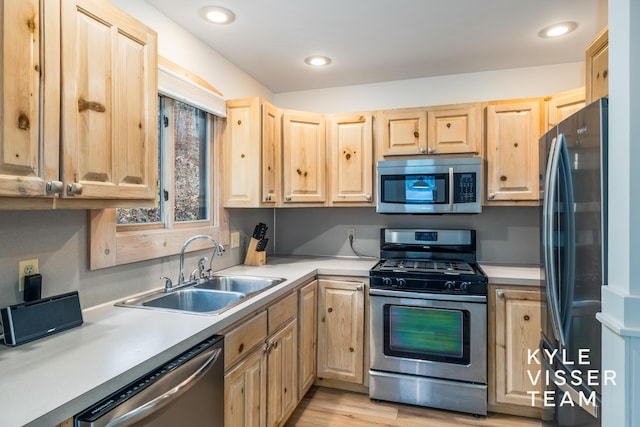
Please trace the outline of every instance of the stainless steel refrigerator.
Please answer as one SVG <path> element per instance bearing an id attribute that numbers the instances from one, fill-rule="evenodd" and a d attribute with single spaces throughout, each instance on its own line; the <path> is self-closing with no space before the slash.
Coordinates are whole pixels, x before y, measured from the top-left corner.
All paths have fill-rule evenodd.
<path id="1" fill-rule="evenodd" d="M 607 255 L 607 121 L 608 99 L 602 98 L 565 119 L 540 139 L 540 178 L 543 185 L 541 217 L 541 260 L 544 267 L 544 285 L 542 311 L 542 329 L 539 358 L 543 367 L 541 380 L 545 388 L 544 413 L 547 420 L 557 426 L 601 426 L 600 400 L 601 392 L 601 326 L 595 316 L 601 309 L 601 286 L 607 283 L 606 259 Z"/>

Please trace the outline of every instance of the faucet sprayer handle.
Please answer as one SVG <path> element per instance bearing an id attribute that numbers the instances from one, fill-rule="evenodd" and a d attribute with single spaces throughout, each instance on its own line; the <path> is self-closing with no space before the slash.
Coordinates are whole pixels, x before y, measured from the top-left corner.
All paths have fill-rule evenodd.
<path id="1" fill-rule="evenodd" d="M 170 292 L 172 289 L 172 281 L 169 277 L 163 276 L 160 277 L 161 280 L 165 280 L 165 292 Z"/>

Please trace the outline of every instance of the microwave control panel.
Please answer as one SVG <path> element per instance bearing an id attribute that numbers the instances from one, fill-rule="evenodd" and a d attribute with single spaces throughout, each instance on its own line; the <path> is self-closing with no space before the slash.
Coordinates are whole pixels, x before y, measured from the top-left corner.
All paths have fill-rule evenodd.
<path id="1" fill-rule="evenodd" d="M 477 191 L 476 190 L 477 183 L 476 181 L 476 173 L 454 173 L 454 203 L 475 203 Z"/>

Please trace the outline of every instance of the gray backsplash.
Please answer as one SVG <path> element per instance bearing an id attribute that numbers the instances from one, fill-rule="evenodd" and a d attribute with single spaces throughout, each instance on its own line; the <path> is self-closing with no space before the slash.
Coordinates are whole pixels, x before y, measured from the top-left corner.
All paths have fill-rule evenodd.
<path id="1" fill-rule="evenodd" d="M 377 214 L 374 208 L 318 208 L 280 209 L 276 211 L 277 230 L 276 237 L 276 249 L 278 253 L 302 255 L 329 255 L 354 256 L 346 239 L 347 228 L 355 229 L 354 249 L 362 255 L 378 256 L 380 229 L 385 227 L 428 228 L 469 228 L 477 230 L 478 259 L 484 262 L 510 264 L 539 264 L 539 211 L 537 207 L 483 207 L 483 213 L 472 215 L 387 215 Z"/>
<path id="2" fill-rule="evenodd" d="M 449 227 L 472 228 L 477 230 L 479 259 L 486 262 L 525 264 L 538 264 L 538 209 L 534 207 L 485 207 L 482 214 L 437 216 L 377 215 L 374 208 L 228 209 L 230 229 L 241 233 L 240 248 L 228 248 L 224 256 L 214 260 L 214 270 L 243 263 L 246 248 L 255 224 L 262 221 L 270 227 L 266 236 L 270 238 L 267 254 L 341 256 L 353 256 L 346 239 L 347 228 L 354 228 L 356 232 L 354 247 L 360 254 L 378 256 L 379 230 L 384 227 Z M 17 291 L 17 262 L 24 259 L 38 258 L 40 271 L 43 276 L 43 296 L 50 296 L 78 289 L 83 307 L 88 307 L 163 286 L 158 277 L 165 275 L 176 278 L 178 271 L 178 257 L 174 256 L 93 271 L 87 268 L 87 215 L 85 210 L 62 210 L 58 211 L 0 211 L 0 307 L 22 302 L 22 294 Z M 208 250 L 187 254 L 186 267 L 192 269 L 201 255 L 210 256 Z"/>

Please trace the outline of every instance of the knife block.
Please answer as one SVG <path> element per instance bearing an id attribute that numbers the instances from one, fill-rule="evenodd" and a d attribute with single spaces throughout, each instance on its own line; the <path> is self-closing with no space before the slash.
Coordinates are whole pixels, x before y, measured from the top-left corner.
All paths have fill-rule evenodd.
<path id="1" fill-rule="evenodd" d="M 260 241 L 252 237 L 249 244 L 245 258 L 244 263 L 245 265 L 249 265 L 258 266 L 266 264 L 266 251 L 262 251 L 260 252 L 256 251 L 257 246 Z"/>

